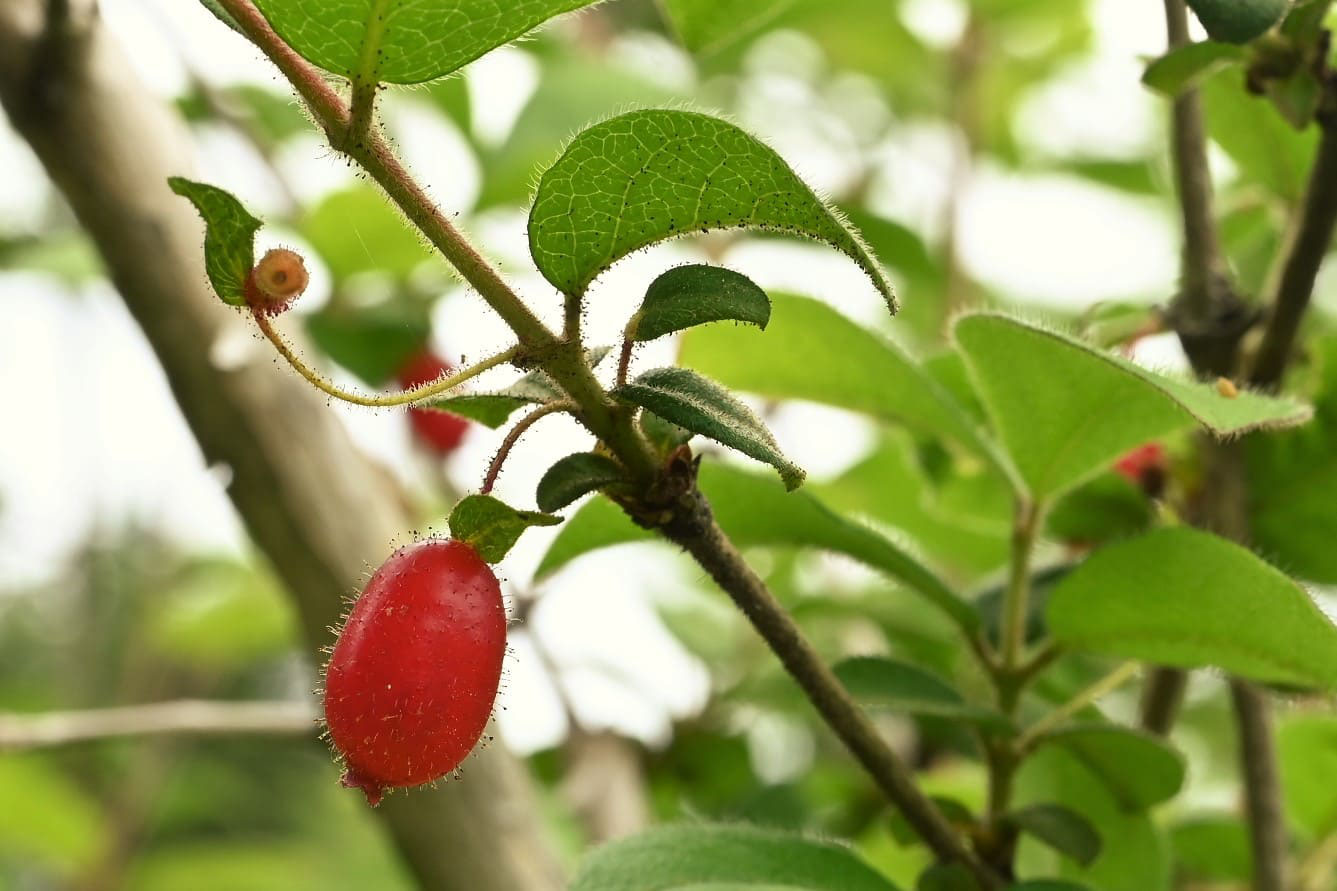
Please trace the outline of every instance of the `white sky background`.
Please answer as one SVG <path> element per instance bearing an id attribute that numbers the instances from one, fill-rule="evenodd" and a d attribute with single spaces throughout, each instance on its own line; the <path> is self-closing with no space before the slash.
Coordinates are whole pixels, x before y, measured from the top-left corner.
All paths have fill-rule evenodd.
<path id="1" fill-rule="evenodd" d="M 0 438 L 0 592 L 50 577 L 89 533 L 136 520 L 197 551 L 245 552 L 244 536 L 223 491 L 226 471 L 206 469 L 148 348 L 115 294 L 103 284 L 75 294 L 47 277 L 0 269 L 0 364 L 6 432 Z M 965 192 L 960 237 L 963 262 L 972 274 L 1000 292 L 1043 304 L 1085 305 L 1097 299 L 1164 296 L 1173 291 L 1178 240 L 1169 208 L 1059 176 L 1020 176 L 984 163 Z M 653 548 L 637 547 L 582 560 L 545 586 L 534 628 L 566 670 L 561 683 L 584 723 L 617 728 L 653 743 L 667 741 L 671 719 L 692 715 L 706 701 L 708 674 L 662 627 L 652 607 L 701 575 Z M 1092 57 L 1036 92 L 1020 111 L 1017 126 L 1033 149 L 1056 155 L 1128 156 L 1160 137 L 1161 106 L 1140 86 L 1141 56 L 1159 52 L 1164 30 L 1157 4 L 1093 0 L 1100 44 Z M 794 51 L 794 37 L 781 35 L 755 52 L 740 122 L 766 137 L 819 188 L 846 182 L 861 134 L 826 109 L 825 99 L 783 66 L 823 66 L 821 57 Z M 210 80 L 283 87 L 257 53 L 192 2 L 177 0 L 101 0 L 114 31 L 140 37 L 129 60 L 154 91 L 171 97 L 186 85 L 181 52 Z M 936 237 L 952 151 L 941 128 L 907 120 L 876 152 L 883 163 L 873 195 L 880 210 Z M 858 268 L 836 253 L 804 244 L 750 242 L 732 249 L 722 260 L 767 286 L 795 288 L 826 298 L 856 319 L 873 320 L 884 310 Z M 422 112 L 409 92 L 390 102 L 387 121 L 415 171 L 447 209 L 467 209 L 478 191 L 478 168 L 461 136 L 439 117 Z M 526 633 L 513 642 L 501 729 L 513 747 L 527 752 L 559 741 L 566 723 Z M 774 427 L 784 450 L 820 478 L 856 460 L 872 440 L 863 422 L 832 410 L 795 405 L 779 412 Z M 522 49 L 505 49 L 477 62 L 470 73 L 478 133 L 500 140 L 535 84 L 537 68 Z M 611 342 L 646 281 L 671 263 L 698 256 L 690 245 L 672 244 L 630 257 L 605 276 L 591 293 L 591 337 Z M 0 232 L 36 231 L 48 193 L 39 165 L 0 120 Z M 198 175 L 233 189 L 259 212 L 272 207 L 266 173 L 245 144 L 222 130 L 201 131 Z M 587 446 L 588 437 L 562 419 L 549 419 L 521 442 L 498 485 L 499 496 L 526 505 L 551 456 Z M 559 301 L 527 260 L 523 214 L 492 214 L 474 229 L 546 317 L 555 318 Z M 459 291 L 441 302 L 435 321 L 443 349 L 478 354 L 505 344 L 507 332 L 477 297 Z M 422 478 L 422 456 L 413 453 L 402 415 L 340 409 L 357 441 L 411 482 Z M 280 163 L 302 199 L 310 202 L 350 181 L 348 172 L 314 136 L 286 147 Z M 660 40 L 635 35 L 619 45 L 620 58 L 655 77 L 692 78 L 689 60 Z M 950 41 L 960 26 L 961 0 L 914 0 L 906 5 L 907 22 L 927 38 Z M 458 487 L 474 489 L 500 435 L 477 428 L 447 470 Z M 528 535 L 502 571 L 511 579 L 527 580 L 550 536 L 537 531 Z M 888 114 L 856 79 L 836 79 L 833 88 L 868 115 Z M 671 345 L 659 345 L 637 358 L 646 365 L 671 358 Z M 323 297 L 318 268 L 306 312 Z M 244 339 L 221 349 L 262 348 Z"/>

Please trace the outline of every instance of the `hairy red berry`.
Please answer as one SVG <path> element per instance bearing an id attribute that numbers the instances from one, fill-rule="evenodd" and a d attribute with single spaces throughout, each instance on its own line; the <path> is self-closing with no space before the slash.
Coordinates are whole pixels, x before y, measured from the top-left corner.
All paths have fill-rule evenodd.
<path id="1" fill-rule="evenodd" d="M 506 642 L 506 617 L 497 577 L 471 546 L 463 541 L 430 539 L 399 549 L 373 574 L 342 628 L 326 671 L 325 715 L 332 742 L 345 761 L 344 785 L 361 789 L 374 807 L 387 788 L 414 786 L 435 780 L 454 770 L 474 748 L 489 721 L 499 684 Z"/>
<path id="2" fill-rule="evenodd" d="M 290 249 L 276 248 L 268 251 L 250 271 L 244 284 L 244 290 L 248 303 L 255 309 L 271 316 L 281 313 L 290 307 L 293 301 L 304 292 L 309 283 L 309 275 L 300 255 Z"/>
<path id="3" fill-rule="evenodd" d="M 457 415 L 433 409 L 409 408 L 409 422 L 419 440 L 430 449 L 444 455 L 453 452 L 461 443 L 469 427 L 468 421 Z M 398 381 L 402 389 L 408 389 L 432 382 L 451 371 L 453 366 L 433 353 L 425 350 L 416 354 L 403 366 L 398 374 Z"/>

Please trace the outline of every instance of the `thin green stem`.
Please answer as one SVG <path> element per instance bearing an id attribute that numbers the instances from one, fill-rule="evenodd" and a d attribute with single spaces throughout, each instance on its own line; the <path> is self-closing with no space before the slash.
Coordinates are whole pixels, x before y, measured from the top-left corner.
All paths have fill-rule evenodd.
<path id="1" fill-rule="evenodd" d="M 1138 663 L 1132 661 L 1124 663 L 1077 693 L 1069 700 L 1030 726 L 1013 744 L 1019 753 L 1025 753 L 1031 750 L 1039 741 L 1076 715 L 1080 711 L 1119 687 L 1136 675 L 1139 670 Z"/>
<path id="2" fill-rule="evenodd" d="M 491 368 L 510 362 L 521 352 L 517 345 L 452 374 L 398 393 L 368 395 L 342 389 L 305 363 L 286 342 L 273 326 L 271 319 L 262 312 L 253 310 L 252 314 L 261 331 L 285 360 L 305 379 L 319 390 L 341 401 L 368 407 L 382 407 L 411 406 L 436 397 Z"/>
<path id="3" fill-rule="evenodd" d="M 1017 501 L 1014 523 L 1009 584 L 1004 599 L 1004 614 L 1002 632 L 1002 666 L 1007 673 L 1015 674 L 1022 662 L 1028 621 L 1031 558 L 1042 513 L 1042 507 L 1039 502 L 1030 498 L 1022 498 Z"/>

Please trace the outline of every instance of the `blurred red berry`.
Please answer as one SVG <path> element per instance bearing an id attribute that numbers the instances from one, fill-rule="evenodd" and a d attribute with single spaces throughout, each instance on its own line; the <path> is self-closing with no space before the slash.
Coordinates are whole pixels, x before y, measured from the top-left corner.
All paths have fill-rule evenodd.
<path id="1" fill-rule="evenodd" d="M 1163 445 L 1157 442 L 1151 442 L 1133 449 L 1117 460 L 1114 466 L 1115 471 L 1153 497 L 1158 496 L 1163 490 L 1168 469 L 1168 459 Z"/>
<path id="2" fill-rule="evenodd" d="M 443 455 L 449 454 L 459 447 L 469 427 L 468 421 L 457 415 L 432 409 L 409 408 L 410 423 L 419 441 L 433 451 Z M 431 382 L 454 369 L 450 364 L 432 352 L 425 350 L 414 355 L 400 370 L 397 376 L 401 389 L 408 389 Z"/>
<path id="3" fill-rule="evenodd" d="M 491 716 L 506 647 L 506 616 L 497 577 L 471 546 L 463 541 L 432 539 L 400 548 L 373 574 L 341 630 L 326 671 L 324 708 L 330 739 L 346 764 L 342 784 L 361 789 L 374 807 L 386 789 L 428 783 L 454 770 L 476 746 Z"/>

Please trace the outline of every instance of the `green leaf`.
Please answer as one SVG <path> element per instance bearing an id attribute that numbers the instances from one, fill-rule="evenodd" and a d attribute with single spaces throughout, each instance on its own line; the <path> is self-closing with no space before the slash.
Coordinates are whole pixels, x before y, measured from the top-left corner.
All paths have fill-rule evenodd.
<path id="1" fill-rule="evenodd" d="M 788 493 L 771 478 L 715 463 L 701 466 L 699 481 L 722 528 L 741 546 L 787 546 L 820 548 L 847 555 L 904 582 L 968 629 L 978 627 L 980 619 L 971 605 L 963 601 L 929 569 L 881 534 L 837 514 L 806 492 Z M 545 555 L 535 574 L 542 578 L 584 553 L 622 543 L 655 540 L 654 534 L 635 525 L 615 505 L 604 499 L 592 499 L 570 518 Z"/>
<path id="2" fill-rule="evenodd" d="M 585 452 L 568 455 L 558 461 L 548 469 L 538 483 L 536 501 L 541 511 L 552 512 L 565 507 L 586 494 L 624 480 L 624 472 L 618 463 L 606 455 Z"/>
<path id="3" fill-rule="evenodd" d="M 499 204 L 528 206 L 533 197 L 535 172 L 551 163 L 555 152 L 554 136 L 577 133 L 591 122 L 608 115 L 610 110 L 680 102 L 686 97 L 645 76 L 644 72 L 628 67 L 611 68 L 609 55 L 584 53 L 577 57 L 545 59 L 541 77 L 532 96 L 502 144 L 493 148 L 484 147 L 479 154 L 484 168 L 478 206 L 485 209 Z"/>
<path id="4" fill-rule="evenodd" d="M 1025 881 L 1008 886 L 1007 891 L 1093 891 L 1092 886 L 1062 880 L 1041 879 Z"/>
<path id="5" fill-rule="evenodd" d="M 1043 498 L 1058 495 L 1109 466 L 1126 450 L 1195 423 L 1218 436 L 1297 425 L 1311 417 L 1308 407 L 1288 399 L 1270 398 L 1242 390 L 1234 399 L 1220 394 L 1215 386 L 1185 381 L 1148 371 L 1125 359 L 1098 350 L 1065 335 L 1001 315 L 978 314 L 962 317 L 955 326 L 955 338 L 971 369 L 975 383 L 1003 443 L 1033 495 Z"/>
<path id="6" fill-rule="evenodd" d="M 681 824 L 662 827 L 602 846 L 586 857 L 570 886 L 570 891 L 687 891 L 693 889 L 722 887 L 763 891 L 780 887 L 790 891 L 894 891 L 896 887 L 863 862 L 851 849 L 833 843 L 736 824 Z"/>
<path id="7" fill-rule="evenodd" d="M 448 396 L 423 404 L 417 407 L 447 411 L 478 422 L 492 429 L 502 426 L 514 412 L 528 405 L 541 405 L 566 398 L 564 391 L 544 371 L 536 370 L 528 373 L 509 386 L 491 393 L 467 393 Z M 592 367 L 597 367 L 610 352 L 608 347 L 597 347 L 587 351 L 587 358 Z"/>
<path id="8" fill-rule="evenodd" d="M 827 404 L 914 427 L 917 431 L 945 436 L 987 457 L 996 453 L 996 446 L 986 440 L 965 410 L 923 368 L 890 341 L 858 325 L 824 303 L 809 298 L 772 295 L 773 315 L 765 335 L 744 329 L 720 327 L 691 330 L 684 336 L 679 360 L 733 388 L 773 399 L 801 399 Z"/>
<path id="9" fill-rule="evenodd" d="M 517 510 L 489 495 L 468 495 L 458 502 L 448 520 L 452 537 L 469 543 L 487 563 L 495 563 L 503 559 L 526 529 L 535 526 L 550 526 L 559 524 L 562 518 L 543 513 Z"/>
<path id="10" fill-rule="evenodd" d="M 1247 825 L 1236 816 L 1195 816 L 1174 825 L 1171 830 L 1176 875 L 1193 882 L 1230 882 L 1246 884 L 1252 876 L 1253 860 Z M 1310 789 L 1317 787 L 1306 779 Z"/>
<path id="11" fill-rule="evenodd" d="M 1172 98 L 1196 86 L 1208 76 L 1225 68 L 1241 64 L 1246 60 L 1246 53 L 1239 47 L 1231 44 L 1212 41 L 1204 41 L 1177 47 L 1152 62 L 1145 71 L 1142 80 L 1146 86 L 1164 95 Z"/>
<path id="12" fill-rule="evenodd" d="M 1168 665 L 1194 667 L 1211 665 L 1256 680 L 1323 688 L 1337 687 L 1337 629 L 1296 583 L 1246 549 L 1210 534 L 1182 527 L 1162 529 L 1099 550 L 1059 583 L 1048 604 L 1047 623 L 1056 640 L 1072 647 Z"/>
<path id="13" fill-rule="evenodd" d="M 1090 866 L 1099 855 L 1101 848 L 1101 838 L 1096 830 L 1087 819 L 1070 808 L 1055 804 L 1036 804 L 1013 811 L 1005 816 L 1005 821 L 1084 866 Z"/>
<path id="14" fill-rule="evenodd" d="M 245 306 L 244 283 L 254 265 L 254 237 L 261 225 L 261 221 L 250 215 L 236 198 L 224 190 L 207 184 L 195 182 L 179 177 L 169 177 L 168 183 L 173 192 L 190 200 L 205 221 L 206 229 L 204 250 L 206 271 L 215 292 L 226 304 L 237 306 Z"/>
<path id="15" fill-rule="evenodd" d="M 541 178 L 529 221 L 530 252 L 542 274 L 565 294 L 581 295 L 600 272 L 631 252 L 675 236 L 714 229 L 748 228 L 777 231 L 821 241 L 851 257 L 867 273 L 895 313 L 895 299 L 890 283 L 859 237 L 803 183 L 778 154 L 734 125 L 701 113 L 653 108 L 620 115 L 589 128 L 575 138 Z"/>
<path id="16" fill-rule="evenodd" d="M 651 370 L 613 391 L 615 397 L 629 404 L 640 406 L 679 426 L 715 440 L 776 468 L 788 489 L 792 490 L 802 484 L 806 473 L 784 457 L 770 432 L 751 410 L 718 384 L 688 369 L 670 367 Z"/>
<path id="17" fill-rule="evenodd" d="M 1214 39 L 1236 44 L 1246 43 L 1258 37 L 1278 23 L 1285 14 L 1289 5 L 1288 0 L 1188 0 L 1188 4 L 1210 36 Z"/>
<path id="18" fill-rule="evenodd" d="M 1288 717 L 1278 730 L 1277 742 L 1284 798 L 1288 821 L 1302 831 L 1307 838 L 1316 842 L 1337 832 L 1337 803 L 1331 791 L 1337 786 L 1337 719 L 1329 714 L 1301 714 Z"/>
<path id="19" fill-rule="evenodd" d="M 1182 787 L 1186 769 L 1183 757 L 1160 738 L 1144 732 L 1111 724 L 1084 724 L 1062 728 L 1044 737 L 1038 745 L 1062 747 L 1079 760 L 1106 788 L 1123 809 L 1131 811 L 1144 810 L 1173 797 Z"/>
<path id="20" fill-rule="evenodd" d="M 835 480 L 817 485 L 815 493 L 838 512 L 867 517 L 906 535 L 932 559 L 965 579 L 974 579 L 1005 566 L 1010 546 L 1011 526 L 1010 502 L 998 516 L 989 515 L 980 499 L 971 499 L 968 511 L 945 506 L 935 481 L 930 481 L 915 442 L 905 430 L 888 430 L 874 451 Z M 1010 496 L 1005 483 L 999 482 L 997 486 Z"/>
<path id="21" fill-rule="evenodd" d="M 627 331 L 632 341 L 648 341 L 681 330 L 715 321 L 732 320 L 753 324 L 762 329 L 766 328 L 771 312 L 770 300 L 764 291 L 744 275 L 725 268 L 703 265 L 686 265 L 671 269 L 661 275 L 650 285 L 640 308 L 628 324 Z"/>
<path id="22" fill-rule="evenodd" d="M 1061 497 L 1046 516 L 1047 535 L 1064 541 L 1088 544 L 1098 544 L 1146 531 L 1151 525 L 1154 515 L 1152 503 L 1144 492 L 1121 475 L 1112 471 L 1102 473 Z"/>
<path id="23" fill-rule="evenodd" d="M 433 260 L 434 255 L 407 225 L 402 217 L 379 192 L 364 184 L 330 194 L 304 216 L 299 229 L 324 260 L 336 282 L 342 282 L 351 276 L 365 272 L 381 272 L 402 281 L 420 265 Z"/>
<path id="24" fill-rule="evenodd" d="M 1202 84 L 1201 91 L 1210 138 L 1222 148 L 1239 169 L 1242 181 L 1257 184 L 1288 201 L 1297 203 L 1303 193 L 1318 141 L 1318 128 L 1310 127 L 1298 132 L 1265 100 L 1250 93 L 1243 88 L 1239 71 L 1227 70 L 1208 78 Z"/>
<path id="25" fill-rule="evenodd" d="M 592 0 L 509 0 L 504 5 L 491 0 L 318 0 L 257 0 L 257 5 L 281 37 L 310 62 L 330 72 L 366 83 L 416 84 L 447 75 L 493 49 L 518 38 L 553 16 L 591 4 Z"/>
<path id="26" fill-rule="evenodd" d="M 1146 809 L 1129 809 L 1127 801 L 1115 795 L 1108 781 L 1073 750 L 1065 746 L 1044 746 L 1023 763 L 1015 778 L 1016 806 L 1057 803 L 1067 806 L 1088 820 L 1102 838 L 1101 853 L 1088 868 L 1023 835 L 1018 851 L 1018 873 L 1023 876 L 1063 878 L 1100 891 L 1171 891 L 1168 846 L 1152 814 Z M 1070 891 L 1070 885 L 1058 885 L 1053 891 Z M 1136 770 L 1140 762 L 1133 760 L 1130 770 Z"/>
<path id="27" fill-rule="evenodd" d="M 0 761 L 0 848 L 9 862 L 26 864 L 35 871 L 39 868 L 72 881 L 97 864 L 113 834 L 114 826 L 93 794 L 80 783 L 69 769 L 50 759 L 34 753 L 7 753 Z"/>
<path id="28" fill-rule="evenodd" d="M 661 0 L 665 13 L 684 46 L 694 53 L 705 54 L 731 44 L 760 29 L 797 0 Z"/>
<path id="29" fill-rule="evenodd" d="M 959 863 L 936 863 L 929 866 L 918 878 L 916 884 L 916 891 L 981 891 L 980 887 L 969 870 Z"/>
<path id="30" fill-rule="evenodd" d="M 1337 336 L 1329 334 L 1309 343 L 1308 352 L 1317 359 L 1315 422 L 1299 429 L 1271 436 L 1246 438 L 1243 445 L 1249 483 L 1249 525 L 1253 545 L 1274 564 L 1285 568 L 1290 574 L 1322 584 L 1337 584 L 1337 512 L 1332 508 L 1337 502 Z"/>
<path id="31" fill-rule="evenodd" d="M 1005 717 L 992 709 L 968 703 L 955 689 L 938 677 L 913 665 L 881 657 L 855 657 L 840 662 L 833 668 L 837 676 L 854 697 L 870 707 L 914 715 L 946 718 L 993 729 L 1006 729 L 1012 725 Z"/>
<path id="32" fill-rule="evenodd" d="M 305 318 L 307 332 L 317 347 L 329 357 L 371 387 L 378 388 L 393 380 L 408 360 L 423 348 L 430 336 L 430 323 L 426 307 L 397 302 L 376 305 L 368 309 L 352 310 L 328 306 Z"/>
<path id="33" fill-rule="evenodd" d="M 670 422 L 647 410 L 640 412 L 639 423 L 642 432 L 658 454 L 666 456 L 676 448 L 690 441 L 695 434 L 679 425 Z"/>

